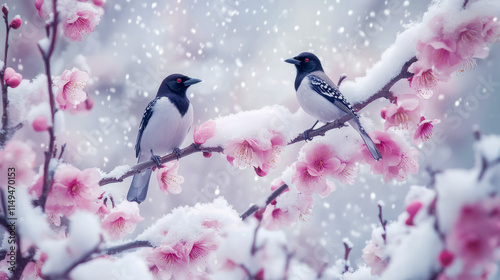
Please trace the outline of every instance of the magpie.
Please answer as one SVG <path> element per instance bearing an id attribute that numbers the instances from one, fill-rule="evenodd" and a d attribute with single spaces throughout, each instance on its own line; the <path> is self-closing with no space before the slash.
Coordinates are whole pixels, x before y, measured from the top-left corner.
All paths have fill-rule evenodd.
<path id="1" fill-rule="evenodd" d="M 174 152 L 180 157 L 180 152 L 179 147 L 184 140 L 193 122 L 193 108 L 189 100 L 186 95 L 186 91 L 188 87 L 202 81 L 180 74 L 172 74 L 165 78 L 162 82 L 155 98 L 147 106 L 140 124 L 135 147 L 136 155 L 138 159 L 138 163 L 151 159 L 155 162 L 157 167 L 161 167 L 159 154 L 165 154 Z M 132 182 L 127 195 L 127 200 L 139 203 L 143 202 L 146 198 L 150 177 L 152 172 L 152 168 L 143 170 L 140 174 L 134 175 Z"/>
<path id="2" fill-rule="evenodd" d="M 348 121 L 353 128 L 360 134 L 374 159 L 378 160 L 382 158 L 381 154 L 374 143 L 360 123 L 359 118 L 355 111 L 336 86 L 324 72 L 320 61 L 316 55 L 308 52 L 304 52 L 293 58 L 286 59 L 285 62 L 296 65 L 297 73 L 294 86 L 299 104 L 303 108 L 305 112 L 317 119 L 314 125 L 309 129 L 304 132 L 305 140 L 311 140 L 308 134 L 316 125 L 320 121 L 326 123 L 331 122 L 340 118 L 345 115 L 350 115 L 354 117 Z"/>

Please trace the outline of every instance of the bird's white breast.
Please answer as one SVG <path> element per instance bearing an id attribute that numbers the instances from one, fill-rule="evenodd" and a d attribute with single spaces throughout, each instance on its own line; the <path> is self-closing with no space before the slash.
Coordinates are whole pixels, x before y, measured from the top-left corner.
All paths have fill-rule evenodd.
<path id="1" fill-rule="evenodd" d="M 155 155 L 159 155 L 161 156 L 171 152 L 176 148 L 179 148 L 186 136 L 193 122 L 193 108 L 191 104 L 183 117 L 181 115 L 173 103 L 167 98 L 167 97 L 163 97 L 158 100 L 154 106 L 152 115 L 142 135 L 140 158 L 148 158 L 152 155 L 150 151 L 152 149 Z"/>
<path id="2" fill-rule="evenodd" d="M 322 122 L 330 122 L 335 120 L 346 114 L 338 108 L 328 100 L 312 89 L 310 85 L 310 81 L 307 75 L 302 81 L 299 86 L 296 93 L 298 101 L 300 105 L 304 111 L 318 120 Z"/>

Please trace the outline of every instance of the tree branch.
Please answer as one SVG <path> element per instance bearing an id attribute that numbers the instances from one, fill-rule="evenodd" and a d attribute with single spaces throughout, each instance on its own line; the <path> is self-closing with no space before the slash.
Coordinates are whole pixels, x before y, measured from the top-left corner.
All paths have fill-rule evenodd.
<path id="1" fill-rule="evenodd" d="M 345 262 L 345 266 L 344 269 L 343 274 L 349 271 L 349 267 L 348 262 L 349 255 L 352 249 L 352 247 L 350 247 L 348 243 L 344 241 L 343 243 L 345 250 L 344 258 Z"/>
<path id="2" fill-rule="evenodd" d="M 5 71 L 7 66 L 8 48 L 9 47 L 8 40 L 11 27 L 10 26 L 8 20 L 8 13 L 3 15 L 5 23 L 6 29 L 5 41 L 4 58 L 4 64 L 0 72 L 0 83 L 2 90 L 2 106 L 3 110 L 2 117 L 2 130 L 0 134 L 0 147 L 4 146 L 8 139 L 9 132 L 8 123 L 8 111 L 7 113 L 9 103 L 8 96 L 8 90 L 7 92 L 8 87 L 4 79 Z"/>
<path id="3" fill-rule="evenodd" d="M 104 255 L 113 255 L 121 253 L 125 251 L 131 250 L 133 249 L 140 248 L 153 247 L 153 245 L 148 241 L 142 241 L 138 240 L 140 241 L 136 241 L 108 248 L 102 251 L 103 256 Z"/>
<path id="4" fill-rule="evenodd" d="M 49 138 L 49 142 L 48 149 L 45 153 L 44 170 L 43 176 L 44 180 L 42 193 L 38 202 L 44 212 L 45 210 L 45 205 L 51 186 L 54 173 L 50 172 L 49 168 L 54 149 L 55 139 L 55 131 L 54 133 L 55 120 L 54 116 L 56 111 L 55 107 L 55 103 L 52 85 L 53 84 L 52 80 L 50 62 L 55 46 L 57 35 L 58 17 L 57 4 L 57 0 L 52 0 L 54 18 L 52 23 L 47 27 L 47 31 L 50 26 L 52 35 L 48 51 L 44 50 L 40 44 L 38 46 L 43 58 L 47 80 L 49 99 L 51 114 L 52 126 L 48 128 Z"/>
<path id="5" fill-rule="evenodd" d="M 182 158 L 197 152 L 215 152 L 222 153 L 224 150 L 220 147 L 212 147 L 204 148 L 197 144 L 193 143 L 185 148 L 180 150 L 179 158 L 174 152 L 164 156 L 160 158 L 160 163 L 164 163 Z M 142 171 L 149 168 L 155 167 L 156 165 L 153 160 L 149 160 L 137 164 L 133 166 L 125 173 L 118 178 L 114 177 L 105 177 L 100 180 L 99 185 L 101 186 L 112 183 L 121 182 L 126 178 L 140 173 Z"/>
<path id="6" fill-rule="evenodd" d="M 378 217 L 383 229 L 383 232 L 382 237 L 384 241 L 384 245 L 386 242 L 386 228 L 387 220 L 384 220 L 382 214 L 382 206 L 383 205 L 379 204 L 378 205 L 379 212 Z"/>

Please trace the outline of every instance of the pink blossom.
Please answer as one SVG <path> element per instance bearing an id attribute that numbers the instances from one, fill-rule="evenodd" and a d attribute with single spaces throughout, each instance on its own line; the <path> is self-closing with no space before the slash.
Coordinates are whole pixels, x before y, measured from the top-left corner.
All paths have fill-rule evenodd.
<path id="1" fill-rule="evenodd" d="M 93 0 L 93 4 L 98 7 L 102 7 L 104 5 L 104 1 L 102 0 Z"/>
<path id="2" fill-rule="evenodd" d="M 213 234 L 205 234 L 200 237 L 190 241 L 180 241 L 173 244 L 164 244 L 153 249 L 149 253 L 146 258 L 151 270 L 158 276 L 164 277 L 161 279 L 169 279 L 173 276 L 177 279 L 199 279 L 194 276 L 201 275 L 206 268 L 206 260 L 209 254 L 217 249 L 218 245 Z"/>
<path id="3" fill-rule="evenodd" d="M 457 70 L 461 61 L 461 57 L 456 53 L 457 49 L 457 45 L 456 41 L 452 39 L 435 38 L 429 42 L 418 41 L 417 46 L 417 56 L 418 60 L 422 60 L 427 65 L 433 65 L 436 72 L 441 75 L 446 76 Z"/>
<path id="4" fill-rule="evenodd" d="M 49 1 L 39 0 L 35 0 L 35 8 L 37 9 L 39 17 L 46 19 L 52 11 L 52 1 L 48 0 Z"/>
<path id="5" fill-rule="evenodd" d="M 453 34 L 457 34 L 457 48 L 456 52 L 461 58 L 465 60 L 469 59 L 473 57 L 485 58 L 489 52 L 485 48 L 486 46 L 482 37 L 482 33 L 483 25 L 480 17 L 475 19 L 458 26 Z"/>
<path id="6" fill-rule="evenodd" d="M 55 220 L 57 222 L 60 216 L 63 215 L 69 216 L 73 214 L 76 209 L 87 210 L 95 213 L 99 207 L 99 205 L 92 202 L 99 198 L 103 191 L 101 189 L 99 185 L 100 176 L 98 171 L 94 169 L 86 169 L 81 171 L 75 167 L 67 164 L 61 164 L 56 171 L 51 189 L 47 201 L 46 210 Z"/>
<path id="7" fill-rule="evenodd" d="M 22 24 L 22 22 L 21 18 L 17 17 L 15 17 L 11 22 L 9 26 L 14 29 L 18 29 Z"/>
<path id="8" fill-rule="evenodd" d="M 70 39 L 74 41 L 81 41 L 84 33 L 90 34 L 95 28 L 99 24 L 100 19 L 98 11 L 89 4 L 85 3 L 84 5 L 83 3 L 79 5 L 78 4 L 77 9 L 73 9 L 67 14 L 65 19 L 62 20 L 64 35 Z"/>
<path id="9" fill-rule="evenodd" d="M 184 181 L 184 177 L 177 174 L 179 166 L 179 161 L 172 161 L 166 163 L 161 166 L 163 167 L 159 169 L 157 173 L 157 179 L 161 190 L 166 194 L 169 192 L 173 194 L 179 194 L 182 190 L 181 185 Z"/>
<path id="10" fill-rule="evenodd" d="M 65 110 L 69 107 L 74 107 L 87 99 L 87 93 L 83 90 L 86 85 L 89 78 L 88 74 L 86 72 L 78 70 L 76 67 L 71 70 L 65 70 L 60 76 L 55 79 L 55 86 L 59 89 L 57 95 L 56 100 L 62 110 Z"/>
<path id="11" fill-rule="evenodd" d="M 137 203 L 126 201 L 124 201 L 111 210 L 110 214 L 103 219 L 101 224 L 103 229 L 107 234 L 111 240 L 119 239 L 124 237 L 128 234 L 130 234 L 136 229 L 136 224 L 145 219 L 139 215 L 139 208 Z"/>
<path id="12" fill-rule="evenodd" d="M 45 116 L 37 116 L 33 121 L 32 126 L 35 131 L 38 132 L 46 131 L 49 127 L 47 119 Z"/>
<path id="13" fill-rule="evenodd" d="M 409 79 L 410 87 L 416 90 L 423 99 L 429 99 L 432 95 L 432 90 L 436 85 L 439 79 L 435 74 L 432 69 L 432 65 L 426 65 L 421 61 L 417 61 L 412 64 L 408 69 L 409 72 L 415 74 Z"/>
<path id="14" fill-rule="evenodd" d="M 492 18 L 488 18 L 484 20 L 481 32 L 481 35 L 486 42 L 492 44 L 492 43 L 496 43 L 500 38 L 500 23 Z"/>
<path id="15" fill-rule="evenodd" d="M 265 209 L 262 219 L 262 223 L 265 228 L 269 230 L 277 230 L 283 227 L 288 227 L 300 220 L 304 220 L 310 213 L 314 204 L 314 198 L 310 195 L 298 193 L 294 192 L 289 192 L 283 193 L 276 199 L 279 201 L 283 200 L 287 202 L 282 204 L 278 203 L 268 205 Z"/>
<path id="16" fill-rule="evenodd" d="M 210 120 L 200 125 L 195 127 L 193 135 L 195 143 L 200 145 L 203 144 L 209 139 L 215 135 L 216 122 L 212 120 Z"/>
<path id="17" fill-rule="evenodd" d="M 405 94 L 407 95 L 398 96 L 396 102 L 392 103 L 388 106 L 382 109 L 381 114 L 382 118 L 386 119 L 385 126 L 385 131 L 391 127 L 406 129 L 416 126 L 419 121 L 421 116 L 424 109 L 424 105 L 421 99 L 411 94 Z"/>
<path id="18" fill-rule="evenodd" d="M 314 193 L 318 193 L 325 197 L 331 192 L 335 189 L 335 185 L 330 181 L 326 180 L 326 176 L 321 175 L 311 174 L 311 168 L 307 163 L 303 162 L 298 162 L 296 165 L 296 170 L 294 175 L 291 181 L 297 186 L 297 190 L 305 194 L 310 195 Z"/>
<path id="19" fill-rule="evenodd" d="M 413 138 L 413 143 L 416 145 L 423 142 L 427 142 L 429 140 L 433 133 L 435 124 L 439 124 L 441 121 L 437 119 L 431 120 L 426 120 L 424 116 L 422 116 L 415 132 Z"/>
<path id="20" fill-rule="evenodd" d="M 419 152 L 405 143 L 399 143 L 391 138 L 391 134 L 381 131 L 375 131 L 370 133 L 370 135 L 382 155 L 382 159 L 378 161 L 375 161 L 366 147 L 363 145 L 362 156 L 365 162 L 371 165 L 371 172 L 376 175 L 382 174 L 386 182 L 396 179 L 398 181 L 406 181 L 407 173 L 414 174 L 418 171 L 418 166 Z"/>
<path id="21" fill-rule="evenodd" d="M 33 182 L 34 173 L 33 169 L 35 162 L 36 155 L 29 145 L 17 140 L 12 140 L 6 144 L 3 150 L 0 150 L 0 183 L 1 181 L 0 187 L 7 191 L 8 185 L 12 185 L 13 187 L 24 186 L 30 186 Z"/>
<path id="22" fill-rule="evenodd" d="M 411 203 L 406 207 L 406 211 L 409 215 L 409 216 L 405 222 L 405 224 L 409 226 L 413 226 L 414 224 L 414 219 L 416 215 L 419 211 L 423 205 L 422 202 L 418 201 L 415 201 Z"/>
<path id="23" fill-rule="evenodd" d="M 11 87 L 12 88 L 16 88 L 21 82 L 23 78 L 21 74 L 17 73 L 16 73 L 14 69 L 10 67 L 7 67 L 4 73 L 4 80 L 7 86 Z"/>
<path id="24" fill-rule="evenodd" d="M 252 166 L 254 166 L 258 175 L 263 176 L 267 174 L 269 170 L 276 167 L 280 160 L 279 155 L 283 146 L 286 145 L 286 141 L 282 133 L 276 132 L 273 131 L 258 139 L 254 138 L 248 140 L 242 138 L 229 140 L 224 150 L 228 160 L 232 165 L 243 169 Z"/>
<path id="25" fill-rule="evenodd" d="M 374 232 L 372 234 L 372 238 L 371 242 L 364 247 L 362 251 L 362 257 L 366 264 L 371 267 L 371 275 L 381 275 L 388 265 L 388 261 L 385 256 L 385 248 L 379 245 L 378 239 Z"/>
<path id="26" fill-rule="evenodd" d="M 481 266 L 488 262 L 495 261 L 494 256 L 495 250 L 500 244 L 500 235 L 498 231 L 500 228 L 500 222 L 499 215 L 492 215 L 492 210 L 496 209 L 500 203 L 499 198 L 489 198 L 475 204 L 463 206 L 459 216 L 451 232 L 447 237 L 446 242 L 448 249 L 464 262 L 464 270 L 470 270 L 478 266 Z"/>

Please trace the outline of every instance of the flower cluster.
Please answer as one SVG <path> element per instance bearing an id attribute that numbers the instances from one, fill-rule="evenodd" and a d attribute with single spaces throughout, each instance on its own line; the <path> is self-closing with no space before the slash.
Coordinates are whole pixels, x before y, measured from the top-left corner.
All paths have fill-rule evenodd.
<path id="1" fill-rule="evenodd" d="M 60 19 L 65 36 L 74 41 L 82 41 L 84 33 L 89 34 L 94 31 L 100 20 L 100 11 L 97 9 L 102 5 L 102 1 L 94 1 L 94 6 L 86 1 L 60 0 L 62 1 L 58 1 L 58 8 L 61 18 Z M 53 10 L 52 1 L 46 0 L 35 0 L 35 8 L 37 9 L 39 16 L 45 19 L 49 18 Z"/>
<path id="2" fill-rule="evenodd" d="M 500 39 L 500 23 L 493 17 L 486 17 L 474 15 L 470 17 L 467 10 L 462 12 L 462 19 L 457 25 L 456 20 L 450 20 L 450 17 L 456 17 L 456 14 L 446 13 L 437 15 L 428 22 L 428 27 L 431 31 L 433 35 L 428 38 L 418 40 L 417 45 L 417 57 L 418 61 L 412 64 L 408 70 L 415 75 L 410 80 L 410 84 L 412 88 L 419 92 L 421 96 L 425 99 L 429 98 L 432 94 L 432 88 L 436 85 L 438 81 L 446 81 L 452 73 L 458 70 L 462 72 L 468 70 L 475 65 L 474 58 L 483 58 L 487 56 L 488 52 L 488 44 L 494 43 Z M 449 21 L 455 25 L 451 27 L 446 25 Z"/>
<path id="3" fill-rule="evenodd" d="M 224 230 L 227 226 L 237 224 L 240 222 L 238 215 L 223 199 L 216 199 L 213 203 L 207 204 L 197 204 L 193 207 L 176 208 L 169 214 L 158 220 L 158 222 L 138 237 L 139 240 L 148 240 L 155 247 L 146 249 L 142 251 L 151 272 L 159 279 L 199 279 L 205 275 L 208 264 L 208 256 L 217 249 L 221 240 Z"/>
<path id="4" fill-rule="evenodd" d="M 371 155 L 368 149 L 364 146 L 362 152 L 363 161 L 370 165 L 372 173 L 376 175 L 382 174 L 386 182 L 396 179 L 398 181 L 403 181 L 407 179 L 408 174 L 417 174 L 419 166 L 418 164 L 419 156 L 419 152 L 395 134 L 390 132 L 376 131 L 369 134 L 381 153 L 382 159 L 376 162 Z"/>
<path id="5" fill-rule="evenodd" d="M 282 133 L 274 131 L 268 131 L 267 133 L 263 133 L 256 137 L 248 138 L 250 139 L 238 138 L 229 140 L 224 150 L 224 154 L 226 154 L 228 162 L 241 169 L 253 166 L 258 176 L 264 176 L 268 173 L 270 169 L 276 168 L 280 161 L 280 155 L 282 147 L 286 145 L 286 141 L 284 136 Z"/>

